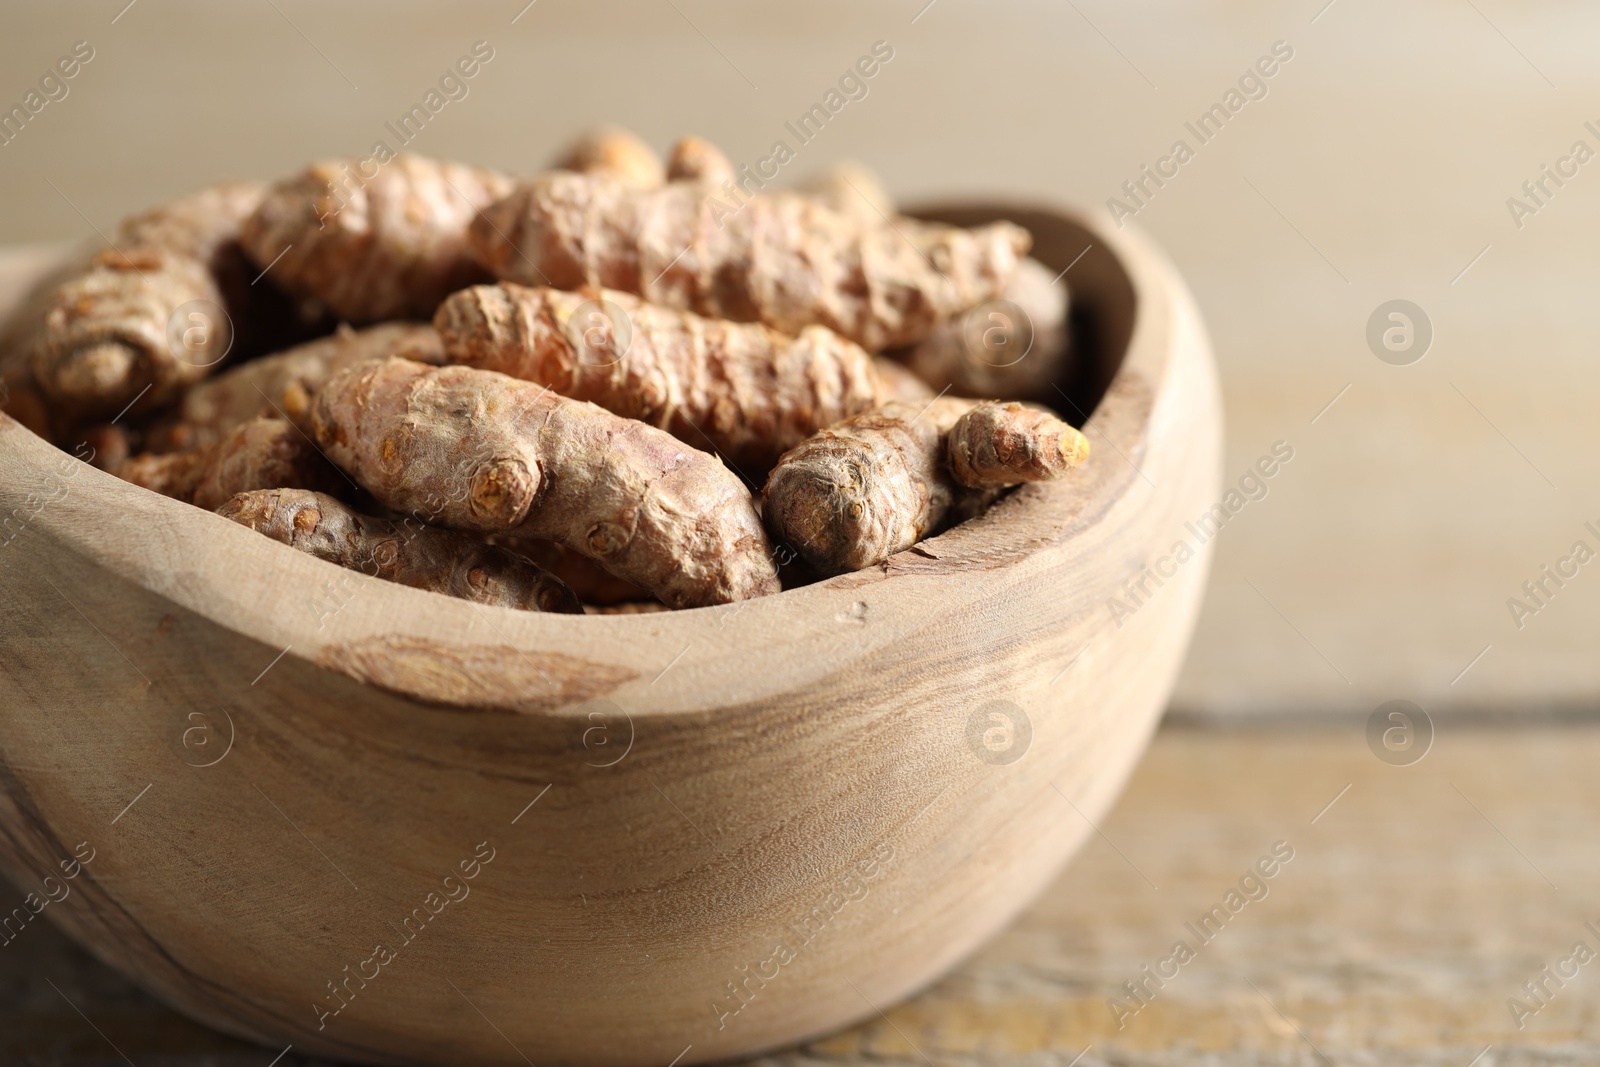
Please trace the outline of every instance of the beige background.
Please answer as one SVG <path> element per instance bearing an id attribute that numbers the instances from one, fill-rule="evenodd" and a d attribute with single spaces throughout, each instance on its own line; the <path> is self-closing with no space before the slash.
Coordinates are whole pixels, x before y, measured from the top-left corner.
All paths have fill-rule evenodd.
<path id="1" fill-rule="evenodd" d="M 1504 1 L 1179 4 L 937 2 L 764 4 L 679 0 L 582 5 L 566 0 L 364 5 L 275 0 L 223 6 L 156 0 L 13 6 L 0 19 L 0 101 L 10 106 L 75 40 L 90 40 L 96 57 L 0 156 L 0 243 L 83 239 L 137 207 L 220 177 L 282 174 L 317 156 L 361 154 L 479 38 L 496 56 L 410 147 L 521 171 L 536 168 L 573 133 L 601 119 L 628 124 L 662 145 L 690 130 L 720 140 L 737 160 L 754 161 L 878 39 L 896 55 L 784 173 L 797 176 L 847 156 L 871 162 L 903 198 L 987 192 L 1101 205 L 1144 163 L 1151 163 L 1277 39 L 1290 43 L 1295 57 L 1138 215 L 1189 277 L 1213 332 L 1229 405 L 1228 470 L 1236 476 L 1281 438 L 1296 457 L 1222 533 L 1212 591 L 1176 705 L 1197 714 L 1332 710 L 1363 714 L 1384 699 L 1407 696 L 1430 708 L 1586 708 L 1599 688 L 1600 563 L 1587 567 L 1518 632 L 1505 601 L 1571 546 L 1600 515 L 1595 485 L 1600 369 L 1593 358 L 1600 162 L 1589 164 L 1518 230 L 1505 200 L 1581 138 L 1600 151 L 1584 120 L 1600 120 L 1600 12 L 1576 3 L 1517 6 Z M 1392 297 L 1420 303 L 1436 330 L 1428 356 L 1409 368 L 1381 364 L 1363 340 L 1368 314 Z"/>

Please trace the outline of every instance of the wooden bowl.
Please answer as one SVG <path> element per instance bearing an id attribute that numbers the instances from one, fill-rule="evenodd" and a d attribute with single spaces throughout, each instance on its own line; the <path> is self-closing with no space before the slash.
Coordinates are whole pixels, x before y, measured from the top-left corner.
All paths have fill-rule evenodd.
<path id="1" fill-rule="evenodd" d="M 369 579 L 300 554 L 220 518 L 147 492 L 77 462 L 0 416 L 0 678 L 0 864 L 31 902 L 0 925 L 0 940 L 25 942 L 35 909 L 176 1008 L 232 1034 L 350 1061 L 399 1064 L 692 1064 L 790 1044 L 876 1014 L 934 979 L 1006 924 L 1056 872 L 1107 811 L 1157 722 L 1184 653 L 1204 585 L 1210 549 L 1129 591 L 1219 495 L 1220 405 L 1208 340 L 1189 293 L 1165 257 L 1133 230 L 1113 230 L 1091 215 L 988 205 L 929 213 L 967 224 L 1008 216 L 1033 230 L 1037 256 L 1067 274 L 1094 359 L 1082 382 L 1094 455 L 1072 482 L 1017 491 L 983 516 L 866 571 L 743 604 L 663 614 L 575 618 L 492 609 Z M 4 279 L 12 295 L 43 261 L 12 255 Z M 1110 597 L 1135 609 L 1114 621 Z"/>

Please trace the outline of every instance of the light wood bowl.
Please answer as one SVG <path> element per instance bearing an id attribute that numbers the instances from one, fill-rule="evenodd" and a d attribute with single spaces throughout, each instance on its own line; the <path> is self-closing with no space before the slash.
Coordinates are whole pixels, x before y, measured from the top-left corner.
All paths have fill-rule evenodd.
<path id="1" fill-rule="evenodd" d="M 988 205 L 929 213 L 966 224 L 1007 216 L 1033 230 L 1037 256 L 1067 274 L 1096 356 L 1080 393 L 1098 401 L 1087 424 L 1094 454 L 1072 482 L 1020 490 L 980 517 L 872 569 L 744 604 L 646 616 L 564 617 L 491 609 L 354 575 L 75 462 L 0 415 L 0 866 L 26 892 L 51 873 L 71 894 L 42 910 L 80 942 L 177 1008 L 220 1029 L 270 1044 L 364 1063 L 668 1065 L 725 1059 L 799 1041 L 877 1014 L 935 978 L 1005 925 L 1060 868 L 1107 811 L 1157 722 L 1192 631 L 1210 548 L 1166 578 L 1119 627 L 1106 603 L 1218 496 L 1221 412 L 1209 344 L 1190 295 L 1166 258 L 1133 230 L 1113 230 L 1091 215 Z M 11 300 L 47 257 L 13 254 L 0 263 L 0 287 Z M 62 882 L 75 849 L 93 860 Z"/>

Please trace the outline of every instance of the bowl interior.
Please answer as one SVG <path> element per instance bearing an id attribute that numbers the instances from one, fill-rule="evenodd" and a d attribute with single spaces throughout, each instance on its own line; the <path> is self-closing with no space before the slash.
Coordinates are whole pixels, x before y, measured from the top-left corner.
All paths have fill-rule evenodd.
<path id="1" fill-rule="evenodd" d="M 911 212 L 915 217 L 972 228 L 1004 219 L 1025 227 L 1033 236 L 1031 256 L 1059 273 L 1068 288 L 1071 301 L 1070 340 L 1077 357 L 1071 361 L 1067 379 L 1055 383 L 1062 392 L 1046 401 L 1061 415 L 1080 428 L 1087 421 L 1120 369 L 1132 336 L 1137 300 L 1134 284 L 1118 256 L 1096 234 L 1074 219 L 1046 209 L 1022 206 L 1007 209 L 988 202 L 937 206 Z"/>

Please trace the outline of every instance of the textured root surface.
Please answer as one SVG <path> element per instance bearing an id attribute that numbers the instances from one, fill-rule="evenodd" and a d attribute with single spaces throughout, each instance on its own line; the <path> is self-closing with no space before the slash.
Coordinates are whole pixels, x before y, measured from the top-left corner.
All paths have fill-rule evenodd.
<path id="1" fill-rule="evenodd" d="M 362 515 L 331 496 L 297 489 L 272 489 L 242 493 L 225 502 L 218 510 L 225 517 L 317 558 L 392 582 L 485 604 L 537 611 L 580 613 L 582 609 L 575 594 L 553 575 L 503 549 L 461 535 L 408 522 L 393 522 Z"/>
<path id="2" fill-rule="evenodd" d="M 275 354 L 252 360 L 188 389 L 175 414 L 152 434 L 154 448 L 172 450 L 209 445 L 233 428 L 254 418 L 279 416 L 308 431 L 310 400 L 322 383 L 341 369 L 367 360 L 395 356 L 432 364 L 443 363 L 443 353 L 433 327 L 414 323 L 385 323 L 358 331 L 342 325 L 335 334 Z"/>
<path id="3" fill-rule="evenodd" d="M 654 303 L 739 322 L 759 321 L 792 336 L 811 324 L 822 324 L 872 350 L 917 342 L 944 320 L 1000 293 L 1029 245 L 1028 233 L 1010 222 L 968 230 L 927 224 L 890 226 L 840 214 L 807 197 L 787 192 L 762 193 L 733 211 L 716 185 L 692 181 L 672 182 L 657 190 L 640 191 L 604 176 L 555 171 L 525 184 L 472 222 L 470 237 L 475 254 L 498 278 L 571 290 L 587 285 L 633 292 Z"/>
<path id="4" fill-rule="evenodd" d="M 956 395 L 975 397 L 1014 397 L 1048 402 L 1057 395 L 1051 387 L 1066 379 L 1069 364 L 1068 291 L 1052 270 L 1032 258 L 1025 258 L 999 298 L 1006 303 L 985 304 L 941 324 L 930 336 L 903 355 L 909 367 L 936 390 L 948 388 Z"/>
<path id="5" fill-rule="evenodd" d="M 763 494 L 765 519 L 775 538 L 795 551 L 806 564 L 822 575 L 844 574 L 879 562 L 937 531 L 960 494 L 944 466 L 944 439 L 951 426 L 974 405 L 973 401 L 943 398 L 924 403 L 893 402 L 818 433 L 785 455 L 770 474 Z"/>
<path id="6" fill-rule="evenodd" d="M 630 605 L 648 601 L 649 594 L 638 586 L 613 575 L 592 559 L 554 541 L 519 537 L 513 534 L 490 535 L 489 540 L 551 572 L 568 585 L 586 606 L 607 607 L 617 605 Z"/>
<path id="7" fill-rule="evenodd" d="M 320 453 L 304 433 L 281 419 L 259 418 L 240 424 L 211 445 L 179 452 L 143 453 L 119 460 L 95 455 L 95 463 L 126 481 L 211 511 L 237 493 L 268 488 L 302 488 L 320 491 L 350 491 L 351 485 Z"/>
<path id="8" fill-rule="evenodd" d="M 222 294 L 202 261 L 149 246 L 99 253 L 85 271 L 60 286 L 51 297 L 32 356 L 32 373 L 39 387 L 61 411 L 82 419 L 115 413 L 138 397 L 146 408 L 166 400 L 184 386 L 209 374 L 227 353 L 232 341 L 230 325 L 209 315 L 169 337 L 169 321 L 180 306 L 195 300 L 221 307 Z"/>
<path id="9" fill-rule="evenodd" d="M 1060 479 L 1087 459 L 1090 449 L 1087 437 L 1048 411 L 1014 402 L 1004 403 L 992 401 L 981 403 L 961 417 L 950 430 L 947 440 L 948 466 L 957 483 L 970 488 L 993 488 Z"/>
<path id="10" fill-rule="evenodd" d="M 160 494 L 191 504 L 200 478 L 209 457 L 208 451 L 201 451 L 161 454 L 141 453 L 109 469 L 112 473 L 123 480 Z"/>
<path id="11" fill-rule="evenodd" d="M 212 511 L 238 493 L 264 489 L 304 489 L 324 492 L 349 491 L 350 485 L 322 455 L 302 431 L 282 419 L 260 418 L 238 425 L 211 448 L 194 490 L 192 504 Z"/>
<path id="12" fill-rule="evenodd" d="M 623 292 L 532 289 L 509 283 L 472 288 L 453 295 L 441 306 L 435 322 L 447 354 L 454 361 L 546 385 L 565 396 L 596 403 L 615 413 L 664 429 L 694 447 L 717 450 L 735 467 L 760 476 L 780 455 L 822 427 L 871 408 L 885 399 L 885 388 L 870 357 L 862 348 L 822 327 L 807 327 L 794 339 L 756 323 L 731 323 L 645 303 Z"/>
<path id="13" fill-rule="evenodd" d="M 211 373 L 234 344 L 231 319 L 207 309 L 169 328 L 179 306 L 198 300 L 222 309 L 227 302 L 212 269 L 236 251 L 235 244 L 242 221 L 259 201 L 263 187 L 249 183 L 230 183 L 209 188 L 126 219 L 115 232 L 114 245 L 63 269 L 47 287 L 28 299 L 5 330 L 6 362 L 25 361 L 35 387 L 52 403 L 53 421 L 62 426 L 115 413 L 138 398 L 142 410 L 164 403 L 185 386 Z M 17 371 L 8 369 L 8 377 L 17 381 Z"/>
<path id="14" fill-rule="evenodd" d="M 874 356 L 874 365 L 884 392 L 884 402 L 895 400 L 910 402 L 915 401 L 924 402 L 936 396 L 935 392 L 928 384 L 902 364 L 885 356 Z"/>
<path id="15" fill-rule="evenodd" d="M 391 359 L 352 367 L 331 379 L 315 397 L 312 421 L 319 444 L 386 507 L 439 525 L 489 532 L 507 532 L 559 541 L 677 608 L 720 603 L 776 592 L 778 583 L 767 540 L 747 490 L 716 458 L 687 446 L 660 430 L 504 375 L 460 366 L 431 369 L 406 360 Z"/>
<path id="16" fill-rule="evenodd" d="M 508 193 L 511 179 L 489 170 L 403 154 L 362 174 L 363 161 L 351 160 L 317 163 L 298 176 L 273 187 L 245 225 L 241 243 L 253 261 L 282 288 L 321 301 L 345 319 L 358 323 L 400 318 L 427 319 L 446 294 L 483 278 L 465 248 L 464 234 L 477 211 Z"/>

